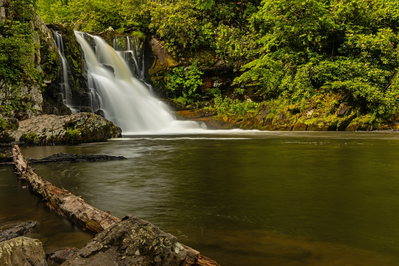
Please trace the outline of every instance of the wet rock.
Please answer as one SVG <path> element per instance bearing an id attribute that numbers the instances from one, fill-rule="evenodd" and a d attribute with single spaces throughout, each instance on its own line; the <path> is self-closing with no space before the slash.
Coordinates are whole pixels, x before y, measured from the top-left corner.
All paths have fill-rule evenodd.
<path id="1" fill-rule="evenodd" d="M 113 66 L 109 64 L 101 64 L 102 66 L 114 75 L 115 78 L 115 71 Z"/>
<path id="2" fill-rule="evenodd" d="M 100 109 L 96 111 L 95 114 L 100 115 L 100 116 L 105 118 L 105 114 L 103 110 Z"/>
<path id="3" fill-rule="evenodd" d="M 68 248 L 60 250 L 55 251 L 50 253 L 51 254 L 46 254 L 46 257 L 47 261 L 55 262 L 56 263 L 60 265 L 70 258 L 76 255 L 79 251 L 79 250 L 80 249 L 72 247 L 74 248 Z"/>
<path id="4" fill-rule="evenodd" d="M 40 159 L 28 159 L 29 164 L 30 163 L 51 162 L 51 161 L 58 162 L 89 162 L 87 161 L 94 162 L 98 161 L 119 160 L 125 160 L 126 158 L 122 156 L 118 156 L 98 155 L 82 155 L 67 153 L 59 153 Z"/>
<path id="5" fill-rule="evenodd" d="M 19 223 L 16 225 L 12 225 L 12 227 L 10 228 L 4 229 L 4 226 L 0 232 L 0 242 L 12 239 L 17 237 L 22 236 L 32 231 L 32 229 L 38 225 L 38 222 L 34 221 L 29 221 L 31 222 L 25 222 Z M 6 226 L 9 227 L 11 226 Z"/>
<path id="6" fill-rule="evenodd" d="M 46 266 L 48 265 L 45 259 L 45 253 L 43 249 L 42 243 L 38 240 L 25 237 L 18 237 L 13 239 L 1 242 L 0 243 L 0 265 L 6 265 L 19 266 L 17 265 L 26 266 Z"/>
<path id="7" fill-rule="evenodd" d="M 81 50 L 81 46 L 76 40 L 74 32 L 74 25 L 68 24 L 51 24 L 53 25 L 48 24 L 47 26 L 62 36 L 64 51 L 68 73 L 67 83 L 68 83 L 70 89 L 68 106 L 75 110 L 79 110 L 82 112 L 93 112 L 90 108 L 94 102 L 91 95 L 87 80 L 87 71 L 84 65 L 84 61 L 83 59 L 84 55 Z M 69 113 L 65 113 L 65 105 L 59 102 L 59 96 L 64 92 L 59 85 L 50 90 L 46 90 L 44 95 L 44 100 L 46 104 L 46 109 L 43 110 L 43 113 L 61 115 L 66 115 Z M 60 82 L 59 78 L 57 82 Z M 82 111 L 82 110 L 86 108 L 86 110 Z"/>
<path id="8" fill-rule="evenodd" d="M 92 113 L 79 113 L 66 116 L 44 115 L 25 120 L 20 122 L 18 131 L 8 131 L 13 139 L 22 143 L 46 145 L 51 144 L 74 144 L 91 142 L 104 141 L 110 138 L 114 138 L 118 136 L 118 131 L 112 122 L 107 120 L 102 117 Z"/>
<path id="9" fill-rule="evenodd" d="M 61 265 L 68 266 L 89 265 L 93 266 L 108 265 L 122 266 L 133 265 L 184 265 L 193 263 L 189 259 L 189 251 L 182 246 L 173 235 L 164 232 L 150 223 L 133 216 L 126 216 L 121 222 L 114 225 L 102 232 L 98 234 L 83 248 L 75 255 Z"/>

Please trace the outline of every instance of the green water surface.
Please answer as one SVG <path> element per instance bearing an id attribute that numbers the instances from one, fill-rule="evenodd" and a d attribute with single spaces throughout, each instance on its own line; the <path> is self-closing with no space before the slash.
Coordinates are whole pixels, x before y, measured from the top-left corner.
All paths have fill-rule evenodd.
<path id="1" fill-rule="evenodd" d="M 151 222 L 165 231 L 172 233 L 183 243 L 218 261 L 222 265 L 399 265 L 399 133 L 366 133 L 246 132 L 224 134 L 157 136 L 144 136 L 114 140 L 103 143 L 72 146 L 29 147 L 23 149 L 24 156 L 39 158 L 59 152 L 91 154 L 123 155 L 129 159 L 122 161 L 79 163 L 51 163 L 34 165 L 37 173 L 56 185 L 71 190 L 77 195 L 81 195 L 88 203 L 119 217 L 131 214 Z M 19 201 L 22 192 L 12 194 L 3 192 L 8 189 L 1 185 L 0 195 L 7 195 L 7 202 L 19 202 L 12 206 L 2 203 L 2 212 L 13 208 L 18 217 L 24 217 L 26 213 L 43 207 L 32 198 L 30 205 Z M 83 245 L 87 239 L 75 233 L 67 231 L 54 233 L 55 238 L 59 234 L 70 235 Z M 11 177 L 8 168 L 2 167 L 0 171 L 2 184 Z M 18 182 L 13 180 L 8 186 L 18 186 Z M 37 218 L 49 220 L 56 218 L 47 216 Z"/>

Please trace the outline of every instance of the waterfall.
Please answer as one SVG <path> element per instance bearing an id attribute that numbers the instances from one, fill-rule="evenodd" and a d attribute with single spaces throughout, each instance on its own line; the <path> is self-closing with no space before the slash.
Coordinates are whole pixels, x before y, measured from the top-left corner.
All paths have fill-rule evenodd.
<path id="1" fill-rule="evenodd" d="M 88 70 L 88 74 L 89 82 L 99 96 L 99 102 L 100 108 L 104 113 L 105 118 L 112 121 L 116 125 L 122 128 L 123 135 L 166 133 L 174 133 L 181 132 L 186 130 L 201 129 L 202 125 L 196 122 L 190 121 L 176 121 L 166 104 L 154 97 L 146 86 L 131 73 L 127 64 L 117 52 L 98 36 L 92 36 L 85 33 L 75 32 L 75 35 L 83 50 Z M 91 38 L 95 41 L 95 52 L 85 39 L 85 35 Z"/>
<path id="2" fill-rule="evenodd" d="M 63 103 L 73 112 L 71 113 L 76 113 L 78 110 L 72 107 L 72 93 L 68 80 L 68 72 L 67 61 L 65 57 L 63 40 L 61 35 L 57 32 L 53 31 L 53 35 L 61 60 L 61 73 L 59 81 Z"/>

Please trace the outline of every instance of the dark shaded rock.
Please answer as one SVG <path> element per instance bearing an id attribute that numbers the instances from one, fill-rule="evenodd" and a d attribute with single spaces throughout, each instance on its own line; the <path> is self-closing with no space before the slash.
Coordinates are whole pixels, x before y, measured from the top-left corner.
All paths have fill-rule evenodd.
<path id="1" fill-rule="evenodd" d="M 121 138 L 122 136 L 122 129 L 120 127 L 116 126 L 115 125 L 117 132 L 117 138 Z"/>
<path id="2" fill-rule="evenodd" d="M 93 111 L 91 107 L 87 106 L 81 106 L 79 110 L 79 112 L 84 112 L 93 113 Z"/>
<path id="3" fill-rule="evenodd" d="M 109 64 L 100 64 L 109 71 L 115 76 L 115 71 L 113 66 Z"/>
<path id="4" fill-rule="evenodd" d="M 74 256 L 66 261 L 63 266 L 89 265 L 93 266 L 108 265 L 122 266 L 139 265 L 191 265 L 193 261 L 188 261 L 191 254 L 187 253 L 195 251 L 189 251 L 182 246 L 173 235 L 164 232 L 150 223 L 133 216 L 127 216 L 120 222 L 110 227 L 104 231 L 98 234 L 83 248 Z"/>
<path id="5" fill-rule="evenodd" d="M 76 40 L 74 32 L 74 25 L 66 24 L 61 25 L 57 24 L 58 25 L 46 25 L 50 28 L 62 36 L 64 50 L 64 54 L 66 59 L 66 64 L 68 75 L 67 80 L 70 90 L 70 101 L 68 104 L 73 110 L 80 110 L 80 112 L 93 112 L 90 108 L 92 102 L 87 77 L 87 71 L 84 65 L 84 53 L 82 53 L 81 46 Z M 44 102 L 49 102 L 49 107 L 57 107 L 55 108 L 46 108 L 45 113 L 49 114 L 66 115 L 71 113 L 65 113 L 65 109 L 60 105 L 58 100 L 56 101 L 53 99 L 59 98 L 60 94 L 64 93 L 60 86 L 56 86 L 55 88 L 51 89 L 52 95 L 49 93 L 44 94 Z M 66 82 L 59 79 L 58 82 Z"/>
<path id="6" fill-rule="evenodd" d="M 82 155 L 67 153 L 59 153 L 40 159 L 28 159 L 29 164 L 30 163 L 51 162 L 51 161 L 58 162 L 67 162 L 65 161 L 74 162 L 86 162 L 88 161 L 93 162 L 97 161 L 118 160 L 125 160 L 126 158 L 122 156 L 118 156 L 98 155 Z"/>
<path id="7" fill-rule="evenodd" d="M 70 258 L 76 255 L 79 251 L 79 250 L 80 249 L 72 247 L 74 248 L 68 248 L 60 250 L 55 251 L 50 253 L 51 254 L 46 254 L 46 257 L 47 261 L 55 262 L 56 263 L 60 265 Z"/>
<path id="8" fill-rule="evenodd" d="M 43 249 L 42 243 L 38 240 L 24 237 L 18 237 L 13 239 L 1 242 L 0 243 L 0 265 L 6 265 L 19 266 L 17 265 L 26 266 L 46 266 L 48 265 L 45 258 L 45 253 Z"/>
<path id="9" fill-rule="evenodd" d="M 0 163 L 10 163 L 14 160 L 13 159 L 12 157 L 3 157 L 5 158 L 0 158 Z"/>
<path id="10" fill-rule="evenodd" d="M 4 132 L 0 132 L 0 143 L 10 143 L 16 140 L 12 137 L 9 132 L 3 131 Z"/>
<path id="11" fill-rule="evenodd" d="M 0 242 L 8 240 L 15 238 L 19 236 L 22 236 L 30 232 L 31 232 L 32 229 L 38 225 L 38 222 L 34 221 L 29 221 L 31 222 L 25 222 L 19 223 L 16 225 L 14 225 L 10 228 L 4 230 L 3 227 L 1 232 L 0 233 Z"/>
<path id="12" fill-rule="evenodd" d="M 100 115 L 100 116 L 105 118 L 105 114 L 103 110 L 100 109 L 96 111 L 95 114 Z"/>

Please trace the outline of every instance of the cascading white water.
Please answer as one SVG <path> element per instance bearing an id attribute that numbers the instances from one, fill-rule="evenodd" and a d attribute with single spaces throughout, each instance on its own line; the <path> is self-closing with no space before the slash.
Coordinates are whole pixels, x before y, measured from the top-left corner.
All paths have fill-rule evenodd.
<path id="1" fill-rule="evenodd" d="M 75 32 L 75 36 L 83 49 L 88 70 L 89 79 L 92 83 L 101 100 L 100 107 L 104 112 L 104 116 L 122 129 L 124 135 L 164 133 L 172 133 L 181 132 L 190 129 L 201 129 L 204 125 L 191 121 L 176 121 L 165 104 L 154 97 L 144 84 L 132 75 L 126 64 L 116 52 L 114 49 L 98 36 L 90 36 L 95 41 L 97 56 L 91 47 L 84 37 L 84 33 L 79 32 Z M 111 72 L 109 66 L 112 66 L 114 73 Z"/>
<path id="2" fill-rule="evenodd" d="M 67 61 L 65 57 L 64 50 L 64 46 L 62 36 L 57 32 L 53 32 L 53 36 L 61 59 L 61 71 L 60 80 L 59 84 L 61 88 L 61 93 L 63 100 L 64 104 L 73 112 L 71 113 L 77 113 L 75 112 L 79 111 L 72 107 L 72 93 L 68 80 L 68 74 Z"/>

